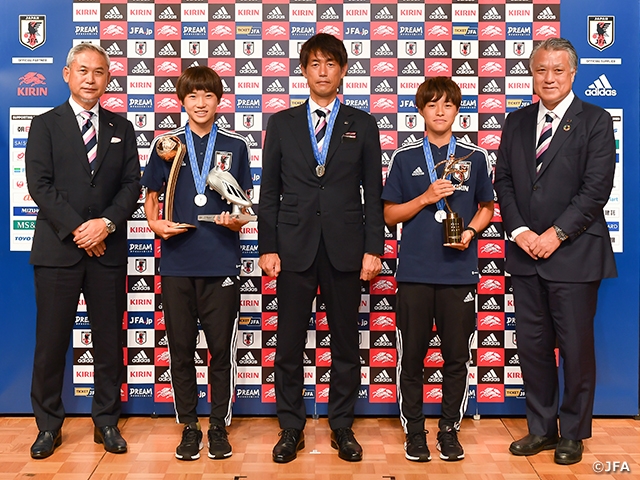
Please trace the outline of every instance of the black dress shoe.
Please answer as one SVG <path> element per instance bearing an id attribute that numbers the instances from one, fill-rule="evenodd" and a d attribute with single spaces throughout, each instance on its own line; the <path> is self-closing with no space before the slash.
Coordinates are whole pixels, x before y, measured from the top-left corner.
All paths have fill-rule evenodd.
<path id="1" fill-rule="evenodd" d="M 61 446 L 61 430 L 56 431 L 40 431 L 35 441 L 31 447 L 30 452 L 31 457 L 35 459 L 43 459 L 52 455 L 56 447 Z"/>
<path id="2" fill-rule="evenodd" d="M 540 436 L 532 434 L 528 434 L 520 440 L 512 442 L 508 450 L 514 455 L 519 456 L 528 456 L 537 454 L 544 450 L 554 449 L 558 442 L 558 436 L 556 435 L 550 437 Z"/>
<path id="3" fill-rule="evenodd" d="M 94 442 L 100 444 L 104 444 L 105 451 L 117 454 L 127 452 L 127 444 L 120 432 L 117 426 L 104 426 L 102 427 L 95 427 L 94 432 Z"/>
<path id="4" fill-rule="evenodd" d="M 331 438 L 331 447 L 338 450 L 339 458 L 348 461 L 354 462 L 361 461 L 363 456 L 362 448 L 355 438 L 354 433 L 351 428 L 339 428 L 332 431 Z"/>
<path id="5" fill-rule="evenodd" d="M 555 450 L 554 459 L 555 463 L 562 465 L 569 465 L 577 463 L 582 460 L 583 446 L 583 442 L 580 440 L 572 440 L 562 437 L 561 437 Z"/>
<path id="6" fill-rule="evenodd" d="M 272 454 L 273 461 L 277 463 L 288 463 L 295 459 L 298 451 L 303 449 L 305 445 L 304 440 L 304 431 L 291 428 L 288 429 L 284 429 L 279 433 L 280 439 L 274 447 Z"/>

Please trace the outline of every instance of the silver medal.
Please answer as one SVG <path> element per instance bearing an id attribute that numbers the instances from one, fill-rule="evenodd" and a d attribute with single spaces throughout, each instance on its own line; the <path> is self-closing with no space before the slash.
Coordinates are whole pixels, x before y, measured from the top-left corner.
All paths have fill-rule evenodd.
<path id="1" fill-rule="evenodd" d="M 443 221 L 447 216 L 446 211 L 442 210 L 437 210 L 435 214 L 434 215 L 435 219 L 438 223 L 442 223 Z"/>
<path id="2" fill-rule="evenodd" d="M 322 177 L 324 175 L 325 171 L 325 166 L 323 165 L 317 165 L 316 168 L 316 173 L 318 177 Z"/>
<path id="3" fill-rule="evenodd" d="M 207 204 L 207 199 L 206 195 L 202 194 L 197 194 L 194 198 L 194 202 L 198 207 L 202 207 Z"/>

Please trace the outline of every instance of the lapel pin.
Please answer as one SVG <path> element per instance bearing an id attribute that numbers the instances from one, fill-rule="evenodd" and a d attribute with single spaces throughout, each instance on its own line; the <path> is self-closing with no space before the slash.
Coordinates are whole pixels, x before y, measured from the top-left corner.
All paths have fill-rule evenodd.
<path id="1" fill-rule="evenodd" d="M 569 131 L 571 127 L 569 124 L 565 124 L 563 128 L 564 131 Z"/>

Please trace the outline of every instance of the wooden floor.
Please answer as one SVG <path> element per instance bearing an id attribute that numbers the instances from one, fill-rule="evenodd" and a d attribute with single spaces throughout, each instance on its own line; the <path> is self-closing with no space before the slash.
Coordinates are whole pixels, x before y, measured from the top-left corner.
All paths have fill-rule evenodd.
<path id="1" fill-rule="evenodd" d="M 198 479 L 253 480 L 373 480 L 378 479 L 395 480 L 516 479 L 520 480 L 618 479 L 623 480 L 640 479 L 640 422 L 632 419 L 594 419 L 593 438 L 585 442 L 585 451 L 582 463 L 571 466 L 559 466 L 553 463 L 553 451 L 546 451 L 534 457 L 515 457 L 507 451 L 510 442 L 526 434 L 526 423 L 524 419 L 483 418 L 479 420 L 465 419 L 459 437 L 467 457 L 461 462 L 445 462 L 439 459 L 434 434 L 427 435 L 433 459 L 430 463 L 409 462 L 404 458 L 403 435 L 397 418 L 357 418 L 353 430 L 364 449 L 364 461 L 357 463 L 343 462 L 330 447 L 330 433 L 326 419 L 308 420 L 305 431 L 306 447 L 293 462 L 282 466 L 271 461 L 271 450 L 277 439 L 278 426 L 275 418 L 235 418 L 229 430 L 234 456 L 225 460 L 211 460 L 206 457 L 206 445 L 201 459 L 191 462 L 178 461 L 173 455 L 182 429 L 172 418 L 129 417 L 121 420 L 120 427 L 129 445 L 129 452 L 122 455 L 106 454 L 101 445 L 93 444 L 92 425 L 90 418 L 68 418 L 63 428 L 63 443 L 49 459 L 35 461 L 29 457 L 29 448 L 38 433 L 33 418 L 0 417 L 0 480 L 16 479 L 57 480 L 194 480 Z M 620 473 L 594 473 L 595 462 L 603 462 L 595 466 L 611 470 L 614 462 L 620 462 L 615 470 L 625 469 Z M 426 427 L 435 432 L 436 419 L 428 419 Z M 206 419 L 202 419 L 203 429 L 207 428 Z"/>

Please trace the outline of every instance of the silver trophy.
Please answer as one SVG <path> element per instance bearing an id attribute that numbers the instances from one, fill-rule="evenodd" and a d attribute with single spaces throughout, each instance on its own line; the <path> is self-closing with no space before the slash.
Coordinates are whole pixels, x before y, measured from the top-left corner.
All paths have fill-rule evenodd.
<path id="1" fill-rule="evenodd" d="M 214 190 L 220 194 L 223 200 L 232 205 L 232 209 L 230 216 L 241 221 L 253 221 L 257 220 L 257 215 L 253 214 L 251 208 L 253 204 L 246 194 L 242 189 L 235 178 L 228 172 L 216 167 L 209 172 L 206 182 L 210 189 Z M 220 215 L 198 215 L 198 220 L 201 221 L 215 222 Z M 244 213 L 247 211 L 252 213 Z"/>

